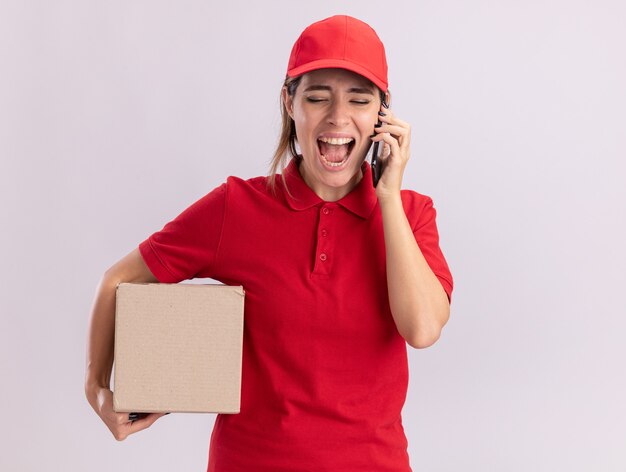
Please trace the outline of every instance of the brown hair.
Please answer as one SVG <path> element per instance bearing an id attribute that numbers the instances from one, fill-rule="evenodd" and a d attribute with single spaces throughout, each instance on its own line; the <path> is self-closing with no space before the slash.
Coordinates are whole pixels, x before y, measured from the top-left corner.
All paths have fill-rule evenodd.
<path id="1" fill-rule="evenodd" d="M 273 192 L 275 192 L 276 184 L 276 174 L 280 171 L 283 182 L 286 188 L 285 178 L 283 172 L 289 158 L 299 159 L 301 156 L 297 153 L 296 144 L 296 134 L 295 123 L 288 113 L 282 95 L 282 88 L 280 101 L 281 105 L 281 115 L 282 121 L 280 137 L 274 154 L 270 164 L 268 179 L 268 185 Z M 286 89 L 289 96 L 293 97 L 300 83 L 302 76 L 293 78 L 287 76 L 282 87 Z"/>
<path id="2" fill-rule="evenodd" d="M 270 164 L 267 185 L 274 194 L 276 190 L 276 174 L 280 172 L 283 183 L 288 192 L 283 171 L 287 164 L 289 158 L 300 160 L 302 156 L 297 152 L 296 145 L 296 132 L 295 123 L 287 111 L 286 106 L 282 97 L 282 88 L 280 97 L 282 123 L 280 135 L 276 149 Z M 288 96 L 293 97 L 301 81 L 302 76 L 292 78 L 287 76 L 283 84 L 283 88 L 286 88 Z M 380 88 L 376 87 L 379 92 L 381 103 L 385 103 L 386 95 Z"/>

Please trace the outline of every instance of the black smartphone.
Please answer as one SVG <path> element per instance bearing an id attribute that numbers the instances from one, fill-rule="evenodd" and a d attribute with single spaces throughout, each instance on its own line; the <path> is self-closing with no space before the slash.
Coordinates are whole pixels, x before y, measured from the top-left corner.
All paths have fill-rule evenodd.
<path id="1" fill-rule="evenodd" d="M 376 187 L 382 173 L 382 161 L 380 160 L 378 155 L 379 151 L 379 142 L 374 142 L 373 145 L 371 161 L 372 178 L 373 182 L 373 186 Z M 377 123 L 380 124 L 380 121 Z"/>
<path id="2" fill-rule="evenodd" d="M 373 146 L 371 160 L 371 166 L 372 174 L 373 186 L 376 187 L 384 169 L 379 154 L 380 142 L 373 142 Z M 382 100 L 382 103 L 385 108 L 389 108 L 385 100 Z M 379 118 L 376 127 L 382 126 L 382 123 Z"/>

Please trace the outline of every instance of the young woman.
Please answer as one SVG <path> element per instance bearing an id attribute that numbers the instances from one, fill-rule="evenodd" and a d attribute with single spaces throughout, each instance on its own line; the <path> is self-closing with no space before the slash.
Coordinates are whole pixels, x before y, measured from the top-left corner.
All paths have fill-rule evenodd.
<path id="1" fill-rule="evenodd" d="M 388 108 L 387 66 L 383 44 L 369 25 L 348 16 L 335 16 L 308 26 L 294 45 L 282 91 L 283 130 L 269 176 L 244 180 L 232 177 L 192 205 L 105 272 L 94 300 L 87 358 L 86 395 L 93 408 L 118 440 L 152 425 L 162 414 L 152 414 L 135 421 L 113 411 L 110 378 L 113 359 L 114 291 L 119 282 L 151 282 L 174 283 L 196 277 L 210 277 L 227 284 L 242 284 L 246 292 L 241 409 L 237 415 L 217 415 L 209 451 L 209 471 L 411 471 L 401 417 L 408 384 L 407 343 L 414 348 L 425 348 L 437 340 L 449 316 L 452 277 L 438 243 L 435 208 L 430 197 L 400 188 L 410 152 L 410 127 Z M 383 172 L 374 188 L 371 167 L 365 160 L 373 142 L 381 143 Z"/>

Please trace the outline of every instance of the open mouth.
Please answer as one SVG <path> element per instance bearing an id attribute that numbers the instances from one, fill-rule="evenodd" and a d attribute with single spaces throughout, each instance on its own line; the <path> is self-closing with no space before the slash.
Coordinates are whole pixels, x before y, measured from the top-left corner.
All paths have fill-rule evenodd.
<path id="1" fill-rule="evenodd" d="M 320 137 L 317 141 L 320 154 L 323 162 L 330 167 L 340 167 L 347 161 L 353 148 L 355 143 L 353 138 L 344 137 L 340 138 L 330 137 Z"/>

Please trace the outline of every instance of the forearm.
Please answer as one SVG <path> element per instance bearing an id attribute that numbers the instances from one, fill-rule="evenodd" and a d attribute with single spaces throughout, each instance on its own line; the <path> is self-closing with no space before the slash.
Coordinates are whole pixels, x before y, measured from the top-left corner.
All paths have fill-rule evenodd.
<path id="1" fill-rule="evenodd" d="M 410 345 L 416 348 L 428 347 L 438 339 L 441 331 L 449 317 L 449 301 L 441 284 L 430 268 L 417 243 L 403 209 L 400 194 L 380 201 L 383 223 L 386 252 L 386 262 L 389 302 L 391 311 L 398 330 Z"/>
<path id="2" fill-rule="evenodd" d="M 109 388 L 114 355 L 115 305 L 115 300 L 117 285 L 122 282 L 130 282 L 137 283 L 158 281 L 146 265 L 138 249 L 136 248 L 106 271 L 98 286 L 92 308 L 88 339 L 85 386 L 89 401 L 93 404 L 93 393 L 102 388 Z"/>
<path id="3" fill-rule="evenodd" d="M 85 392 L 89 403 L 107 426 L 117 440 L 122 440 L 129 435 L 148 427 L 156 421 L 163 414 L 150 414 L 142 419 L 131 421 L 126 413 L 118 413 L 114 411 L 113 402 L 113 395 L 110 389 L 110 381 L 114 358 L 115 305 L 117 285 L 122 282 L 156 282 L 157 280 L 145 264 L 138 249 L 134 250 L 106 271 L 97 288 L 92 308 L 88 339 L 85 382 Z"/>
<path id="4" fill-rule="evenodd" d="M 114 354 L 115 294 L 117 282 L 105 274 L 99 283 L 93 303 L 88 338 L 85 381 L 85 389 L 88 400 L 94 406 L 96 392 L 100 388 L 109 388 Z"/>

